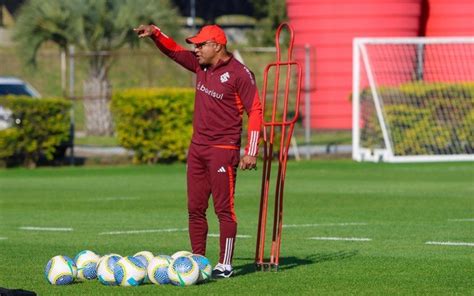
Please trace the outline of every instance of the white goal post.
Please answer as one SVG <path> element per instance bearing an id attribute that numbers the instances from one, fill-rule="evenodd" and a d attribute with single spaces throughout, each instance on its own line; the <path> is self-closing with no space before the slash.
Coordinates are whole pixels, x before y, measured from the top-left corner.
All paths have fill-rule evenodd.
<path id="1" fill-rule="evenodd" d="M 352 150 L 353 159 L 357 161 L 411 162 L 454 161 L 474 161 L 474 37 L 415 37 L 409 38 L 397 37 L 387 38 L 355 38 L 353 42 L 353 84 L 352 101 L 353 105 Z"/>

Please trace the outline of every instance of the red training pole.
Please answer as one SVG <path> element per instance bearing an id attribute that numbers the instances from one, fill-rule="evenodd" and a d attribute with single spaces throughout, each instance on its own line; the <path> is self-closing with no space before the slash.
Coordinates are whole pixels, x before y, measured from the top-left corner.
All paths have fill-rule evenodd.
<path id="1" fill-rule="evenodd" d="M 257 238 L 255 261 L 257 270 L 278 270 L 283 222 L 283 207 L 284 185 L 289 148 L 295 124 L 297 120 L 300 100 L 301 80 L 302 66 L 297 62 L 291 60 L 294 40 L 294 32 L 291 26 L 287 23 L 282 23 L 277 29 L 275 38 L 277 54 L 277 61 L 267 65 L 264 72 L 264 81 L 262 99 L 262 104 L 264 117 L 263 124 L 263 166 L 262 181 L 260 205 Z M 278 168 L 275 187 L 275 196 L 273 218 L 272 238 L 269 258 L 265 260 L 265 248 L 269 192 L 271 187 L 270 183 L 271 179 L 272 165 L 274 158 L 273 152 L 275 136 L 280 135 L 279 148 L 278 159 Z M 267 107 L 267 96 L 268 74 L 271 68 L 275 68 L 275 74 L 273 100 L 271 118 L 268 122 L 265 118 L 265 111 Z M 295 113 L 292 119 L 288 119 L 291 75 L 291 69 L 294 65 L 297 70 L 296 91 L 295 104 L 294 102 Z M 281 61 L 280 37 L 281 31 L 285 26 L 289 32 L 290 38 L 287 61 Z M 285 86 L 282 100 L 279 93 L 280 75 L 280 67 L 286 67 L 285 80 Z M 277 117 L 279 103 L 282 103 L 283 112 L 280 122 Z M 280 133 L 275 129 L 280 127 Z"/>

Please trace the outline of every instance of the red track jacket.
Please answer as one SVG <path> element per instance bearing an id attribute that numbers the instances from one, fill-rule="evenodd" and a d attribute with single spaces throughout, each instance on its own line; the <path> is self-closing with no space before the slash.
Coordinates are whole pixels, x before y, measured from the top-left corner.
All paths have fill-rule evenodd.
<path id="1" fill-rule="evenodd" d="M 196 73 L 196 90 L 193 123 L 193 130 L 192 142 L 201 145 L 208 145 L 225 148 L 240 149 L 243 110 L 247 112 L 249 118 L 248 123 L 248 141 L 245 151 L 246 155 L 254 156 L 258 155 L 258 144 L 262 119 L 262 109 L 253 73 L 244 65 L 232 57 L 225 62 L 221 61 L 216 65 L 207 67 L 199 65 L 194 52 L 186 49 L 177 44 L 174 40 L 162 33 L 157 27 L 152 38 L 159 49 L 166 55 L 188 70 Z"/>

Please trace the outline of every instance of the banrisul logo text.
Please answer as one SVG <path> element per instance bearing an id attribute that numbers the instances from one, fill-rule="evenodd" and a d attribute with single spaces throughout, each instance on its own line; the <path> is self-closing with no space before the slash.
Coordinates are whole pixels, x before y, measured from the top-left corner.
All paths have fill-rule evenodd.
<path id="1" fill-rule="evenodd" d="M 202 84 L 200 80 L 197 85 L 197 90 L 203 92 L 212 97 L 216 99 L 222 100 L 223 98 L 223 93 L 218 93 L 213 90 L 209 89 L 203 84 Z"/>

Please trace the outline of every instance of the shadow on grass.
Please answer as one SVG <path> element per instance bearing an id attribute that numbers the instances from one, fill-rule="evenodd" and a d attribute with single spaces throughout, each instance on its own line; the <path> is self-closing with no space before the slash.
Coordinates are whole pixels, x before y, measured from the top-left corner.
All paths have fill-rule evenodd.
<path id="1" fill-rule="evenodd" d="M 279 261 L 279 271 L 289 270 L 301 266 L 325 262 L 330 261 L 342 260 L 350 258 L 355 256 L 360 252 L 357 250 L 344 251 L 330 252 L 325 252 L 313 254 L 308 256 L 304 258 L 300 258 L 292 256 L 288 257 L 281 257 Z M 241 276 L 252 273 L 257 272 L 256 267 L 254 263 L 249 263 L 251 264 L 237 265 L 235 267 L 235 276 Z M 234 259 L 247 261 L 250 260 L 255 260 L 252 258 L 236 258 Z"/>

